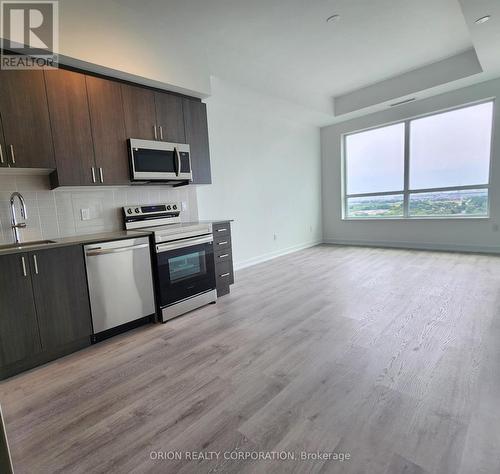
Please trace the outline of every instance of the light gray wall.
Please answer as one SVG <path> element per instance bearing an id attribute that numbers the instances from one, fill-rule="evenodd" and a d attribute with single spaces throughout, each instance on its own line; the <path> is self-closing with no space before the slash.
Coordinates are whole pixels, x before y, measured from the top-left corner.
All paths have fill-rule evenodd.
<path id="1" fill-rule="evenodd" d="M 199 213 L 201 219 L 233 218 L 233 247 L 235 268 L 241 268 L 321 241 L 321 165 L 319 127 L 309 124 L 302 109 L 285 101 L 263 95 L 216 78 L 212 78 L 212 95 L 207 101 L 213 185 L 199 186 L 197 190 Z"/>
<path id="2" fill-rule="evenodd" d="M 50 190 L 48 176 L 14 175 L 0 175 L 0 243 L 11 243 L 13 238 L 10 226 L 10 215 L 9 196 L 14 191 L 19 191 L 25 198 L 28 212 L 27 227 L 21 231 L 22 240 L 28 241 L 64 237 L 83 234 L 98 233 L 123 229 L 123 224 L 121 207 L 131 204 L 151 204 L 161 202 L 177 201 L 186 203 L 187 209 L 182 215 L 182 221 L 198 220 L 195 186 L 189 186 L 175 189 L 169 186 L 138 186 L 61 188 L 54 191 Z M 83 221 L 80 215 L 80 208 L 90 209 L 90 219 Z"/>
<path id="3" fill-rule="evenodd" d="M 497 103 L 495 110 L 495 121 L 492 157 L 490 200 L 490 219 L 468 219 L 464 218 L 446 219 L 433 219 L 362 221 L 342 220 L 342 173 L 341 138 L 343 134 L 446 109 L 464 104 L 500 96 L 500 79 L 498 79 L 369 115 L 321 129 L 323 217 L 324 241 L 332 243 L 361 244 L 371 244 L 401 247 L 500 252 L 500 234 L 498 227 L 500 219 L 500 108 Z"/>

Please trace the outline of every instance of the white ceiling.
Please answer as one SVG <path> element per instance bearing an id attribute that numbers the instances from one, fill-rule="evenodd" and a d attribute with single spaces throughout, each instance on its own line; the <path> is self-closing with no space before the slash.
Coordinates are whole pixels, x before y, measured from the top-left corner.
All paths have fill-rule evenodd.
<path id="1" fill-rule="evenodd" d="M 368 85 L 457 54 L 474 46 L 458 0 L 201 0 L 114 0 L 119 4 L 147 14 L 173 28 L 182 25 L 187 41 L 205 53 L 211 74 L 327 112 L 331 112 L 332 97 Z M 339 22 L 332 24 L 325 23 L 326 18 L 335 13 L 342 15 Z"/>

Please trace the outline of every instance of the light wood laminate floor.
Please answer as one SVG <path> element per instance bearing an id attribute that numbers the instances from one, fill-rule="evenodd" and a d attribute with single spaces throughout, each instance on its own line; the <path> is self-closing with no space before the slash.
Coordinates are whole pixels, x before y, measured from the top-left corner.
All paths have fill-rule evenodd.
<path id="1" fill-rule="evenodd" d="M 17 473 L 189 473 L 222 472 L 246 473 L 313 472 L 385 474 L 498 474 L 500 470 L 500 256 L 327 246 L 317 246 L 240 271 L 231 294 L 218 302 L 163 325 L 151 325 L 115 338 L 0 384 L 0 394 Z M 349 461 L 259 461 L 229 460 L 193 461 L 184 459 L 185 451 L 256 453 L 260 451 L 350 453 Z M 151 458 L 178 449 L 184 458 L 168 462 Z"/>

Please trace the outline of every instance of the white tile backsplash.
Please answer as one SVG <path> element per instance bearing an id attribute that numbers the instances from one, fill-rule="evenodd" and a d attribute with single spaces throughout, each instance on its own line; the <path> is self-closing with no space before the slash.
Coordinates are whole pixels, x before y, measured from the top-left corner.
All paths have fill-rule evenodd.
<path id="1" fill-rule="evenodd" d="M 188 209 L 180 216 L 184 222 L 198 220 L 196 188 L 192 186 L 177 188 L 166 186 L 91 187 L 85 188 L 63 188 L 51 191 L 48 176 L 18 175 L 0 175 L 0 243 L 10 243 L 13 239 L 10 224 L 10 210 L 9 199 L 12 191 L 19 191 L 25 199 L 28 213 L 27 227 L 21 231 L 23 240 L 38 240 L 117 230 L 123 229 L 121 207 L 131 204 L 148 204 L 177 201 L 187 203 Z M 90 219 L 82 221 L 80 209 L 90 209 Z M 18 208 L 16 215 L 20 216 Z"/>

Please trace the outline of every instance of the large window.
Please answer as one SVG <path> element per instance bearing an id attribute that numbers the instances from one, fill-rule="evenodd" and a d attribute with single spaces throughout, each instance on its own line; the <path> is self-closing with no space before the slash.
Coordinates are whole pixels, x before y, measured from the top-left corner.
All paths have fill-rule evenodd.
<path id="1" fill-rule="evenodd" d="M 489 176 L 494 102 L 484 103 L 357 133 L 345 135 L 345 176 L 344 217 L 360 219 L 374 218 L 487 217 L 489 211 L 488 200 Z"/>

